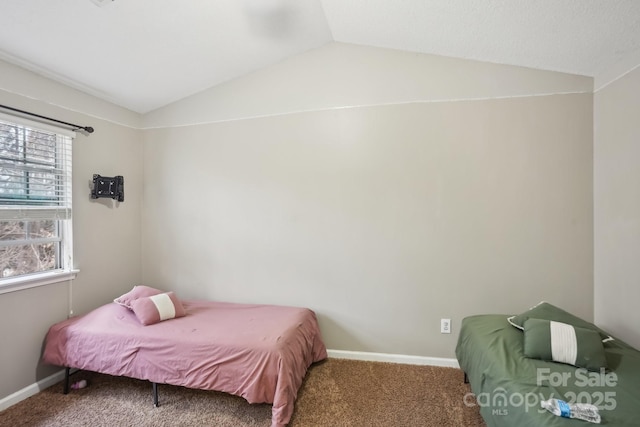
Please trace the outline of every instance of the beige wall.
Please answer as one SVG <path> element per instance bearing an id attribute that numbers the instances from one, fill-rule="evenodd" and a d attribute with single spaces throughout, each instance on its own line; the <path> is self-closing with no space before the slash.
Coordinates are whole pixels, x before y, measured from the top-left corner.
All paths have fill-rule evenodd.
<path id="1" fill-rule="evenodd" d="M 39 105 L 43 108 L 58 106 L 62 108 L 61 114 L 77 117 L 85 117 L 101 119 L 107 119 L 109 122 L 119 124 L 125 127 L 137 128 L 141 127 L 142 117 L 138 113 L 128 110 L 51 80 L 12 64 L 0 60 L 0 89 L 8 94 L 18 95 L 19 97 L 37 101 L 34 105 Z"/>
<path id="2" fill-rule="evenodd" d="M 0 336 L 3 342 L 0 353 L 0 399 L 12 394 L 55 372 L 56 368 L 42 365 L 40 359 L 44 336 L 50 325 L 66 318 L 71 309 L 78 315 L 105 303 L 139 283 L 141 275 L 140 230 L 142 183 L 142 154 L 141 131 L 115 123 L 125 120 L 140 121 L 137 115 L 86 95 L 0 61 L 0 71 L 3 77 L 0 103 L 66 121 L 94 127 L 96 132 L 88 136 L 78 133 L 73 148 L 73 210 L 75 267 L 80 270 L 73 283 L 66 282 L 8 293 L 0 294 Z M 118 204 L 90 199 L 90 183 L 94 173 L 109 176 L 122 174 L 125 178 L 125 202 Z M 91 115 L 75 112 L 75 108 L 92 112 Z M 92 113 L 105 115 L 100 118 Z M 32 92 L 30 88 L 40 88 Z"/>
<path id="3" fill-rule="evenodd" d="M 571 93 L 591 93 L 594 79 L 561 73 L 543 72 L 526 68 L 385 49 L 337 43 L 331 43 L 325 46 L 291 58 L 271 67 L 202 92 L 147 114 L 143 118 L 143 127 L 148 128 L 189 125 L 338 108 L 359 107 L 416 102 L 478 99 Z"/>
<path id="4" fill-rule="evenodd" d="M 310 306 L 318 313 L 328 348 L 452 358 L 461 318 L 476 313 L 516 313 L 544 299 L 586 318 L 593 319 L 592 80 L 584 77 L 363 47 L 335 44 L 297 57 L 269 69 L 184 100 L 144 117 L 145 125 L 159 128 L 145 131 L 143 233 L 143 282 L 177 291 L 182 297 Z M 441 317 L 453 319 L 453 335 L 439 334 Z"/>
<path id="5" fill-rule="evenodd" d="M 594 171 L 595 264 L 595 319 L 598 324 L 640 349 L 640 311 L 637 303 L 640 299 L 640 265 L 638 261 L 640 253 L 640 169 L 638 162 L 640 155 L 640 123 L 638 115 L 640 108 L 640 67 L 598 91 L 594 97 L 595 126 L 594 139 L 595 166 Z"/>
<path id="6" fill-rule="evenodd" d="M 461 318 L 474 313 L 518 312 L 545 298 L 585 318 L 593 318 L 592 79 L 583 77 L 335 43 L 141 117 L 0 61 L 0 103 L 96 127 L 92 136 L 79 135 L 74 147 L 74 228 L 75 264 L 81 271 L 72 285 L 64 283 L 0 295 L 0 333 L 7 344 L 0 351 L 0 399 L 56 371 L 39 363 L 44 334 L 51 324 L 66 317 L 70 309 L 80 314 L 107 302 L 139 282 L 177 290 L 182 297 L 310 306 L 317 311 L 329 348 L 452 358 Z M 125 176 L 125 203 L 89 199 L 92 173 Z M 439 335 L 439 318 L 453 318 L 453 335 Z"/>

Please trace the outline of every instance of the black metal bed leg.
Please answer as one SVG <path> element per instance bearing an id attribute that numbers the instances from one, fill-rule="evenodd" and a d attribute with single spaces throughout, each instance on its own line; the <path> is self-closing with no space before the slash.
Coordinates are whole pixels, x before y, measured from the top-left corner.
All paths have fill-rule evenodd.
<path id="1" fill-rule="evenodd" d="M 467 375 L 465 371 L 464 374 L 464 382 L 465 384 L 469 384 L 469 380 Z"/>
<path id="2" fill-rule="evenodd" d="M 153 401 L 154 407 L 158 407 L 159 406 L 158 399 L 157 383 L 153 382 L 152 384 L 153 396 Z"/>
<path id="3" fill-rule="evenodd" d="M 67 367 L 65 369 L 65 376 L 63 390 L 63 394 L 65 394 L 65 395 L 69 393 L 70 385 L 70 369 L 71 368 Z"/>

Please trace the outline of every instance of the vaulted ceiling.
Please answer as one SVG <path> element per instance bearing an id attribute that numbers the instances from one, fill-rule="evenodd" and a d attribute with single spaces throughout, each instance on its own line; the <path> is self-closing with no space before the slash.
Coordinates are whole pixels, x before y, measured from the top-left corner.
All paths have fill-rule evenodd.
<path id="1" fill-rule="evenodd" d="M 187 0 L 1 0 L 0 5 L 0 58 L 139 113 L 145 113 L 200 91 L 271 65 L 289 57 L 334 41 L 456 57 L 584 75 L 599 78 L 614 70 L 620 74 L 640 64 L 640 1 L 634 0 Z"/>

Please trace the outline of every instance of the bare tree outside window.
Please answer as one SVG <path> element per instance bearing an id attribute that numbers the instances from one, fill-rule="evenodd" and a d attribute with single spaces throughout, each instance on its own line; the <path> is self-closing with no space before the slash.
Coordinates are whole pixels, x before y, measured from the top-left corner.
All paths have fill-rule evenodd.
<path id="1" fill-rule="evenodd" d="M 58 242 L 22 244 L 0 247 L 0 269 L 1 277 L 9 277 L 51 270 L 57 268 Z M 0 222 L 0 240 L 6 240 L 27 241 L 31 239 L 37 240 L 56 238 L 55 221 L 48 221 L 35 222 L 7 221 Z"/>

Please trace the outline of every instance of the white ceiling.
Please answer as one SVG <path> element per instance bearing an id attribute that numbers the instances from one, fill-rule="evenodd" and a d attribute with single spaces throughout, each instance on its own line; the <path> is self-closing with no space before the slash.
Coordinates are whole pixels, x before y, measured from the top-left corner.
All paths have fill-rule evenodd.
<path id="1" fill-rule="evenodd" d="M 139 113 L 145 113 L 192 94 L 275 63 L 289 57 L 334 41 L 427 53 L 585 75 L 595 77 L 620 64 L 637 66 L 640 61 L 640 1 L 636 0 L 186 0 L 0 0 L 0 58 L 24 67 Z"/>

